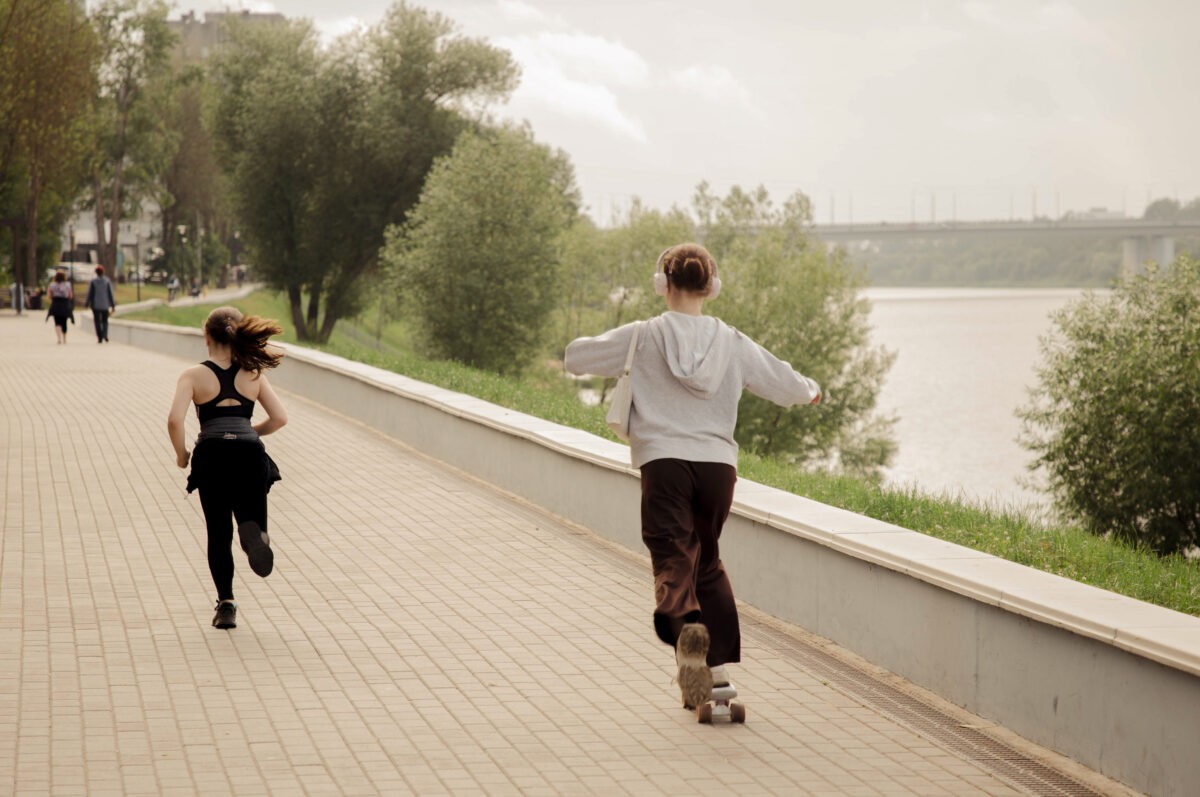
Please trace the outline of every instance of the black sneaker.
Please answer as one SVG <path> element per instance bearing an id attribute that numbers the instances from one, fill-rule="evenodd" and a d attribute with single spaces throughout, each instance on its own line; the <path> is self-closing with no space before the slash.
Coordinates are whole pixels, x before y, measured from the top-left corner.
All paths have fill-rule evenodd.
<path id="1" fill-rule="evenodd" d="M 255 521 L 247 521 L 239 524 L 238 529 L 241 547 L 247 554 L 251 568 L 258 576 L 267 577 L 273 570 L 273 553 L 269 545 L 269 539 L 267 534 Z"/>
<path id="2" fill-rule="evenodd" d="M 219 601 L 216 606 L 216 613 L 211 624 L 216 628 L 221 629 L 231 629 L 236 628 L 236 621 L 237 603 L 230 601 Z"/>

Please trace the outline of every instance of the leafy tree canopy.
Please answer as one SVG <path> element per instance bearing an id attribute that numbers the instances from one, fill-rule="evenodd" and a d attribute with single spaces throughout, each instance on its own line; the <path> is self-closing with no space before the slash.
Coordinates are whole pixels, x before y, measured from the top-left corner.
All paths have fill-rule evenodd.
<path id="1" fill-rule="evenodd" d="M 57 231 L 69 212 L 86 173 L 85 157 L 90 147 L 90 107 L 96 86 L 99 51 L 96 36 L 80 6 L 58 0 L 0 0 L 0 222 L 0 235 L 12 248 L 13 277 L 24 284 L 37 285 L 43 264 L 58 257 Z"/>
<path id="2" fill-rule="evenodd" d="M 94 103 L 94 136 L 91 164 L 92 189 L 88 204 L 95 214 L 100 259 L 114 274 L 117 261 L 118 232 L 122 218 L 136 213 L 143 199 L 155 196 L 157 178 L 173 156 L 178 140 L 164 133 L 170 86 L 170 53 L 177 40 L 167 25 L 168 5 L 161 0 L 103 0 L 92 10 L 91 19 L 100 41 L 101 55 L 97 93 Z"/>
<path id="3" fill-rule="evenodd" d="M 403 305 L 417 319 L 427 349 L 432 355 L 501 373 L 519 373 L 540 350 L 548 320 L 561 295 L 560 238 L 576 217 L 578 206 L 573 170 L 565 154 L 536 143 L 528 130 L 503 128 L 462 135 L 451 154 L 436 163 L 406 227 L 392 231 L 385 256 L 407 301 Z"/>
<path id="4" fill-rule="evenodd" d="M 890 419 L 875 414 L 876 398 L 895 355 L 869 344 L 869 304 L 859 296 L 866 277 L 841 249 L 830 250 L 810 235 L 811 206 L 807 197 L 796 193 L 777 206 L 763 187 L 750 192 L 734 186 L 725 197 L 714 195 L 705 182 L 695 192 L 691 214 L 676 208 L 667 213 L 646 210 L 637 202 L 607 230 L 579 224 L 568 237 L 564 267 L 571 287 L 563 314 L 566 340 L 582 334 L 593 334 L 632 319 L 652 317 L 664 311 L 662 300 L 649 289 L 656 260 L 666 246 L 697 239 L 713 254 L 723 283 L 722 293 L 705 308 L 821 383 L 827 398 L 821 405 L 804 412 L 787 411 L 749 395 L 742 400 L 735 436 L 745 449 L 810 465 L 832 467 L 870 477 L 877 476 L 895 452 Z"/>
<path id="5" fill-rule="evenodd" d="M 218 57 L 214 71 L 217 93 L 212 128 L 230 176 L 231 189 L 245 237 L 252 248 L 256 270 L 270 285 L 287 291 L 298 336 L 304 340 L 326 341 L 338 319 L 357 313 L 364 303 L 364 277 L 375 269 L 387 226 L 401 222 L 416 202 L 433 161 L 450 150 L 460 133 L 473 127 L 487 102 L 505 97 L 515 87 L 518 71 L 510 55 L 479 40 L 458 36 L 448 18 L 401 3 L 390 8 L 382 22 L 364 33 L 349 34 L 322 50 L 310 25 L 296 22 L 279 29 L 234 29 L 231 45 Z"/>

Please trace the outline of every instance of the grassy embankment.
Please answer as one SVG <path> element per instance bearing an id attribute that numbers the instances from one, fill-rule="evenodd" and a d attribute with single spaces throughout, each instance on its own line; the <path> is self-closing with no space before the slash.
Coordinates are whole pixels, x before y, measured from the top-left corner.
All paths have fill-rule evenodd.
<path id="1" fill-rule="evenodd" d="M 167 290 L 166 285 L 145 283 L 140 287 L 140 300 L 138 285 L 129 283 L 114 284 L 114 293 L 118 308 L 122 305 L 153 299 L 167 300 Z M 85 296 L 87 289 L 87 285 L 83 285 L 82 289 Z M 81 290 L 78 284 L 75 289 L 77 293 Z"/>
<path id="2" fill-rule="evenodd" d="M 980 506 L 943 496 L 926 495 L 911 489 L 888 489 L 850 478 L 800 472 L 784 463 L 742 454 L 739 471 L 742 477 L 1065 577 L 1200 617 L 1200 564 L 1178 556 L 1161 558 L 1150 552 L 1095 537 L 1072 524 L 1046 524 L 1029 513 Z M 584 406 L 574 395 L 575 387 L 552 368 L 541 369 L 519 380 L 480 371 L 454 363 L 425 360 L 411 353 L 404 324 L 395 322 L 377 327 L 367 320 L 366 328 L 342 321 L 323 350 L 470 395 L 541 418 L 608 437 L 601 408 Z M 243 312 L 279 319 L 285 330 L 282 340 L 296 342 L 283 297 L 261 291 L 235 303 Z M 199 328 L 211 306 L 177 308 L 162 307 L 127 317 Z"/>

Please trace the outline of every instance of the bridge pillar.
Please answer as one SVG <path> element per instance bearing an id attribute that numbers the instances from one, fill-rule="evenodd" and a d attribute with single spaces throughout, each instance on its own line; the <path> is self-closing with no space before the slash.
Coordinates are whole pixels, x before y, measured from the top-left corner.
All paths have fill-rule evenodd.
<path id="1" fill-rule="evenodd" d="M 1175 243 L 1172 236 L 1150 236 L 1148 237 L 1133 237 L 1125 238 L 1123 242 L 1123 258 L 1121 276 L 1129 276 L 1139 272 L 1147 261 L 1152 261 L 1162 266 L 1168 265 L 1175 259 Z"/>
<path id="2" fill-rule="evenodd" d="M 1151 248 L 1150 258 L 1162 266 L 1168 266 L 1175 260 L 1175 242 L 1172 236 L 1160 236 L 1150 240 Z"/>

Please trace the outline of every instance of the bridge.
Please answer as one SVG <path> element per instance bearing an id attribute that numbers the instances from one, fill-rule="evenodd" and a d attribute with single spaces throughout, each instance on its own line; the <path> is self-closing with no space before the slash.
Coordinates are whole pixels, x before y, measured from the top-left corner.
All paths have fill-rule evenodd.
<path id="1" fill-rule="evenodd" d="M 1183 236 L 1200 236 L 1200 221 L 1165 221 L 1121 218 L 1117 219 L 1076 219 L 1017 221 L 955 221 L 912 223 L 892 223 L 884 222 L 813 225 L 812 232 L 827 243 L 844 244 L 864 241 L 987 238 L 1017 238 L 1026 240 L 1080 236 L 1096 238 L 1119 238 L 1123 240 L 1123 271 L 1132 272 L 1149 260 L 1161 263 L 1170 263 L 1175 257 L 1175 238 Z"/>

